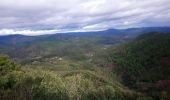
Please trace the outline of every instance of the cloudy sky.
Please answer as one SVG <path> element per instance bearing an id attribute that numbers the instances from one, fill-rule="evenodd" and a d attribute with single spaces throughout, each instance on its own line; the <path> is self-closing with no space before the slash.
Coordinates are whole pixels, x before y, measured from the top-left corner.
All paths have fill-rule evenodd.
<path id="1" fill-rule="evenodd" d="M 91 31 L 95 31 L 108 29 L 113 28 L 122 28 L 141 27 L 164 26 L 170 26 L 170 0 L 0 0 L 0 35 L 13 34 L 37 35 L 44 34 L 50 34 L 63 32 Z"/>

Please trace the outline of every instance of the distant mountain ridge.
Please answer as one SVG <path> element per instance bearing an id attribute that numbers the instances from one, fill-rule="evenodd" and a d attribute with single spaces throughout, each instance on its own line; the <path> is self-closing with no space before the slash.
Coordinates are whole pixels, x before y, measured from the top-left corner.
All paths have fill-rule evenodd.
<path id="1" fill-rule="evenodd" d="M 64 33 L 60 33 L 45 35 L 32 36 L 20 35 L 21 34 L 10 35 L 0 36 L 0 44 L 3 45 L 21 45 L 31 43 L 36 41 L 57 40 L 66 39 L 74 37 L 82 37 L 86 36 L 87 37 L 91 36 L 96 37 L 102 37 L 108 38 L 112 36 L 115 36 L 123 38 L 134 38 L 141 34 L 151 32 L 169 33 L 170 33 L 170 27 L 144 27 L 142 28 L 137 28 L 121 29 L 110 29 L 102 31 L 90 32 L 76 32 Z"/>
<path id="2" fill-rule="evenodd" d="M 136 33 L 140 33 L 155 32 L 164 32 L 162 33 L 166 32 L 164 33 L 170 32 L 170 27 L 143 27 L 139 28 L 135 28 L 119 29 L 109 29 L 101 31 L 96 31 L 80 32 L 66 32 L 68 36 L 68 34 L 74 35 L 73 34 L 79 35 L 82 34 L 80 35 L 85 34 L 100 34 L 98 33 L 102 34 L 103 33 L 108 34 L 115 33 L 113 34 L 118 34 L 123 33 L 121 34 Z M 64 33 L 58 33 L 54 34 L 48 34 L 44 35 L 30 36 L 18 34 L 6 35 L 4 35 L 0 36 L 0 40 L 3 36 L 3 38 L 8 37 L 25 37 L 23 36 L 32 37 L 36 37 L 51 36 L 61 34 L 66 34 Z M 77 34 L 78 33 L 80 34 Z"/>
<path id="3" fill-rule="evenodd" d="M 139 33 L 143 33 L 154 32 L 158 32 L 165 33 L 170 32 L 170 27 L 144 27 L 140 28 L 135 28 L 121 29 L 110 29 L 106 30 L 106 33 L 114 32 L 115 33 L 129 34 L 132 33 L 130 34 L 134 33 L 132 34 L 137 33 L 135 34 Z"/>

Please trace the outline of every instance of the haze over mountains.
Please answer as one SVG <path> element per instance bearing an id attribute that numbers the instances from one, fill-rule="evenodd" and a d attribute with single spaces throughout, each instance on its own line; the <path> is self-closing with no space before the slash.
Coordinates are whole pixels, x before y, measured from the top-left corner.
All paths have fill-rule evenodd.
<path id="1" fill-rule="evenodd" d="M 94 34 L 99 33 L 108 33 L 112 34 L 127 33 L 125 34 L 134 33 L 132 34 L 137 33 L 135 34 L 139 33 L 154 32 L 170 32 L 170 27 L 143 27 L 139 28 L 135 28 L 121 29 L 109 29 L 101 31 L 95 31 L 81 32 L 82 31 L 78 32 L 62 32 L 64 33 L 71 34 L 75 33 L 79 33 L 90 34 L 90 33 Z M 24 35 L 24 32 L 23 33 L 21 32 L 18 33 L 16 32 L 12 34 L 3 34 L 3 31 L 0 35 L 0 36 L 13 35 Z M 29 35 L 29 31 L 27 35 L 26 33 L 25 35 L 29 36 L 36 36 L 41 35 L 43 34 L 37 34 L 31 35 L 31 34 Z M 55 33 L 55 31 L 50 34 L 62 34 L 58 32 Z M 43 35 L 51 35 L 48 33 L 44 34 Z"/>
<path id="2" fill-rule="evenodd" d="M 121 36 L 125 38 L 131 38 L 139 35 L 143 33 L 153 32 L 157 32 L 166 33 L 170 32 L 170 27 L 146 27 L 144 28 L 137 28 L 121 29 L 110 29 L 103 31 L 98 31 L 94 32 L 96 31 L 88 32 L 76 32 L 60 33 L 56 33 L 49 35 L 51 34 L 43 35 L 38 35 L 34 37 L 33 36 L 29 36 L 18 34 L 8 35 L 4 35 L 0 36 L 0 41 L 1 45 L 5 44 L 5 45 L 9 44 L 7 45 L 13 44 L 17 45 L 24 44 L 27 42 L 43 40 L 53 39 L 57 39 L 58 37 L 56 36 L 67 36 L 65 37 L 74 36 L 79 36 L 83 35 L 88 36 L 114 36 L 118 35 L 116 36 Z"/>

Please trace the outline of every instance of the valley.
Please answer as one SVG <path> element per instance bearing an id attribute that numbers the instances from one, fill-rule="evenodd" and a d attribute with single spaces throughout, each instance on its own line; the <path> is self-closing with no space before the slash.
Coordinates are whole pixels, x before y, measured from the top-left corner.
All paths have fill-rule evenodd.
<path id="1" fill-rule="evenodd" d="M 50 35 L 34 36 L 11 35 L 7 36 L 0 36 L 0 65 L 1 69 L 0 78 L 0 99 L 5 100 L 77 100 L 168 100 L 170 94 L 168 86 L 169 86 L 170 74 L 170 65 L 169 61 L 170 53 L 170 34 L 164 28 L 160 28 L 158 32 L 146 31 L 140 31 L 143 29 L 133 29 L 117 31 L 113 30 L 108 30 L 99 32 L 75 33 L 67 33 Z"/>

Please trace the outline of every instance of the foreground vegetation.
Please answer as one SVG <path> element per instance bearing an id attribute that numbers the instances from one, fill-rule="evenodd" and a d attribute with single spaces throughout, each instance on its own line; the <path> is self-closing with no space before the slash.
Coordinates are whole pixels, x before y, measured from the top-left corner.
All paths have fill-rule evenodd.
<path id="1" fill-rule="evenodd" d="M 0 83 L 0 99 L 3 100 L 71 100 L 69 99 L 76 100 L 74 99 L 81 100 L 95 100 L 93 99 L 102 100 L 116 100 L 133 99 L 137 97 L 137 93 L 135 97 L 130 95 L 135 94 L 131 91 L 126 89 L 119 83 L 115 80 L 108 79 L 106 76 L 100 75 L 99 76 L 99 71 L 103 71 L 99 69 L 98 68 L 98 72 L 87 70 L 86 72 L 85 70 L 81 71 L 80 70 L 76 71 L 56 71 L 44 70 L 40 68 L 37 69 L 33 68 L 22 68 L 10 61 L 7 57 L 1 56 L 0 59 L 1 72 Z"/>

